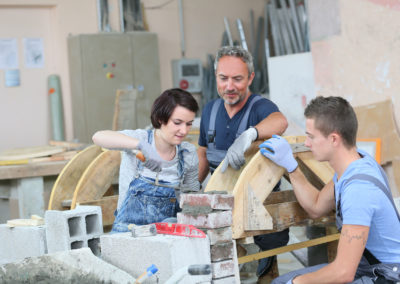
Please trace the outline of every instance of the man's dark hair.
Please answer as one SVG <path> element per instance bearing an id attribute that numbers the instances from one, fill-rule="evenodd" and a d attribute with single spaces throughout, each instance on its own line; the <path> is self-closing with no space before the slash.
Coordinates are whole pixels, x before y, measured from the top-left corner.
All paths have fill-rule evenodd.
<path id="1" fill-rule="evenodd" d="M 154 128 L 159 129 L 162 124 L 167 124 L 173 112 L 178 105 L 183 107 L 195 113 L 197 112 L 199 108 L 197 103 L 193 96 L 188 92 L 178 88 L 166 90 L 154 101 L 151 112 L 151 122 Z"/>
<path id="2" fill-rule="evenodd" d="M 326 97 L 318 96 L 311 101 L 306 108 L 304 114 L 306 118 L 315 120 L 315 127 L 326 137 L 333 132 L 337 132 L 342 138 L 346 147 L 350 148 L 355 146 L 358 126 L 357 117 L 352 107 L 348 102 L 348 101 L 341 97 L 332 97 L 334 96 Z"/>

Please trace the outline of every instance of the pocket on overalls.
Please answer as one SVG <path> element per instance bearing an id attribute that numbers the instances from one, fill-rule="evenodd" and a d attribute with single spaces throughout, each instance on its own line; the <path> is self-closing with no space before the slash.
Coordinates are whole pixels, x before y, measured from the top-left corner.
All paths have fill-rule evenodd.
<path id="1" fill-rule="evenodd" d="M 144 219 L 147 224 L 152 223 L 160 222 L 165 219 L 171 217 L 176 217 L 176 198 L 172 197 L 159 197 L 142 195 L 141 197 L 142 201 L 145 205 L 145 210 Z"/>
<path id="2" fill-rule="evenodd" d="M 145 205 L 143 204 L 141 196 L 143 196 L 144 191 L 138 188 L 130 188 L 124 201 L 115 219 L 115 223 L 131 224 L 142 225 L 146 224 L 144 219 Z"/>

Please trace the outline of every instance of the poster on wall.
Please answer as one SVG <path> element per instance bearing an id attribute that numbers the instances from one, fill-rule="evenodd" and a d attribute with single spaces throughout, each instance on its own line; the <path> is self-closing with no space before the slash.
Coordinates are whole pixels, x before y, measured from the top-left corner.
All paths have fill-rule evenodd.
<path id="1" fill-rule="evenodd" d="M 14 69 L 18 68 L 18 52 L 17 39 L 15 38 L 0 38 L 0 69 Z"/>
<path id="2" fill-rule="evenodd" d="M 41 38 L 24 38 L 23 41 L 24 48 L 25 66 L 27 68 L 43 68 L 44 66 L 44 56 L 43 39 Z"/>
<path id="3" fill-rule="evenodd" d="M 304 110 L 307 105 L 315 96 L 315 88 L 313 62 L 311 53 L 309 52 L 268 58 L 268 71 L 270 91 L 270 98 L 279 108 L 289 121 L 289 127 L 285 135 L 304 135 L 305 125 Z"/>

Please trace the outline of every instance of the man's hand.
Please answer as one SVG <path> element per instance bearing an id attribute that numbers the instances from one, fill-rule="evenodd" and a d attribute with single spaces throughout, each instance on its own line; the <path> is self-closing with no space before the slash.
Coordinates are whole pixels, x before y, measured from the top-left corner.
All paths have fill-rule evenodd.
<path id="1" fill-rule="evenodd" d="M 290 173 L 294 171 L 298 166 L 297 162 L 293 155 L 292 150 L 289 143 L 282 137 L 277 135 L 273 135 L 271 139 L 267 140 L 259 145 L 260 151 L 263 155 L 278 165 L 286 169 Z"/>
<path id="2" fill-rule="evenodd" d="M 241 166 L 245 163 L 245 159 L 244 154 L 250 146 L 253 141 L 257 139 L 257 130 L 252 127 L 243 132 L 234 142 L 228 150 L 225 158 L 221 167 L 221 172 L 224 173 L 229 165 L 236 170 L 239 170 Z"/>
<path id="3" fill-rule="evenodd" d="M 144 141 L 140 141 L 137 147 L 143 154 L 145 158 L 144 166 L 151 170 L 156 172 L 160 172 L 162 168 L 161 166 L 162 164 L 162 159 L 156 151 L 148 142 Z"/>

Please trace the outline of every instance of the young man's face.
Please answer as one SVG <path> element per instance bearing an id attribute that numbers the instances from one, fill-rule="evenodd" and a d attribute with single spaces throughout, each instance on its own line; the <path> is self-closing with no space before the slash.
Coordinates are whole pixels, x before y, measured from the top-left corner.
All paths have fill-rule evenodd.
<path id="1" fill-rule="evenodd" d="M 331 143 L 330 134 L 326 138 L 315 126 L 315 119 L 306 119 L 306 133 L 307 137 L 305 142 L 305 146 L 309 147 L 313 153 L 314 157 L 317 161 L 329 161 L 331 156 Z"/>
<path id="2" fill-rule="evenodd" d="M 232 56 L 224 56 L 219 59 L 216 72 L 216 77 L 217 89 L 218 93 L 227 105 L 235 105 L 245 99 L 249 92 L 248 88 L 251 84 L 254 77 L 254 71 L 249 78 L 248 69 L 246 63 L 241 60 L 243 59 Z"/>

